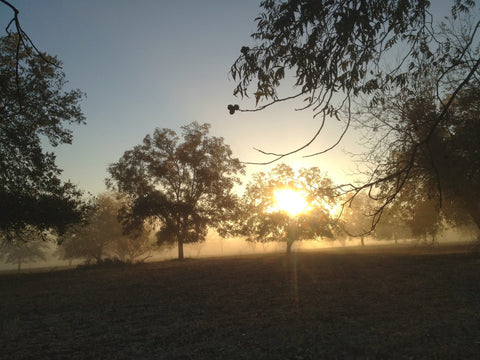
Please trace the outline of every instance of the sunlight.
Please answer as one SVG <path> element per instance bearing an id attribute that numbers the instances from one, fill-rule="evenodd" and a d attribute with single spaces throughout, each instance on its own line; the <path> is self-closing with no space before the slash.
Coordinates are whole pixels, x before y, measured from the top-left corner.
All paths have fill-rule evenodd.
<path id="1" fill-rule="evenodd" d="M 330 216 L 330 217 L 334 218 L 339 217 L 342 210 L 342 205 L 340 204 L 331 205 L 327 202 L 326 201 L 322 201 L 321 203 L 324 209 L 327 210 Z"/>
<path id="2" fill-rule="evenodd" d="M 288 212 L 290 215 L 295 216 L 302 212 L 306 210 L 308 205 L 303 195 L 299 191 L 295 191 L 291 189 L 279 189 L 274 191 L 277 208 L 284 211 Z"/>

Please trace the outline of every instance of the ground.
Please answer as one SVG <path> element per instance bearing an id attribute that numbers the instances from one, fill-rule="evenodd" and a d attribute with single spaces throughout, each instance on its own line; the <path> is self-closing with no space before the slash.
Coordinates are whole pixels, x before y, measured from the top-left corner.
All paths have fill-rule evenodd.
<path id="1" fill-rule="evenodd" d="M 384 247 L 371 250 L 357 248 L 298 253 L 289 258 L 282 254 L 160 262 L 120 267 L 78 269 L 74 270 L 0 276 L 0 358 L 13 359 L 328 359 L 475 359 L 480 352 L 480 257 L 457 247 L 437 247 L 425 249 L 404 247 L 399 251 Z"/>

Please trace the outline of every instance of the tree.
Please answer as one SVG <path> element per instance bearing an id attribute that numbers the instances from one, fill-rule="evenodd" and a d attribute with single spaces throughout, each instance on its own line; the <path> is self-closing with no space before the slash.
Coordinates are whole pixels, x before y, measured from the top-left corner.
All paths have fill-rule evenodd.
<path id="1" fill-rule="evenodd" d="M 411 230 L 413 237 L 419 240 L 423 240 L 426 244 L 428 236 L 430 235 L 432 239 L 431 244 L 436 243 L 436 237 L 443 227 L 443 218 L 440 210 L 434 200 L 430 199 L 423 199 L 423 201 L 413 203 L 412 210 L 412 216 L 408 224 Z"/>
<path id="2" fill-rule="evenodd" d="M 111 249 L 116 241 L 122 236 L 122 228 L 117 219 L 120 206 L 113 196 L 109 194 L 102 194 L 98 198 L 94 199 L 93 204 L 90 208 L 83 224 L 75 224 L 69 228 L 67 232 L 60 239 L 60 249 L 61 258 L 69 260 L 80 258 L 84 258 L 88 262 L 95 260 L 98 264 L 107 256 L 111 254 Z"/>
<path id="3" fill-rule="evenodd" d="M 140 228 L 136 231 L 129 234 L 124 234 L 120 218 L 120 211 L 125 205 L 125 201 L 119 194 L 105 193 L 93 199 L 91 203 L 88 215 L 85 219 L 83 224 L 75 224 L 69 228 L 65 234 L 61 237 L 59 247 L 57 253 L 60 258 L 67 260 L 82 258 L 89 262 L 94 260 L 98 263 L 102 262 L 105 258 L 118 256 L 119 260 L 133 262 L 139 257 L 145 254 L 152 249 L 149 232 L 146 228 Z"/>
<path id="4" fill-rule="evenodd" d="M 25 231 L 26 241 L 17 238 L 17 239 L 0 242 L 0 258 L 4 260 L 6 263 L 17 264 L 17 269 L 19 273 L 21 270 L 21 265 L 38 260 L 46 260 L 46 254 L 47 244 L 44 240 L 44 236 L 38 232 L 35 228 L 29 228 Z"/>
<path id="5" fill-rule="evenodd" d="M 271 101 L 256 110 L 260 110 L 277 102 L 305 96 L 306 108 L 312 107 L 317 114 L 336 116 L 345 105 L 349 108 L 351 98 L 366 94 L 374 105 L 383 101 L 385 90 L 395 87 L 401 91 L 409 88 L 411 81 L 426 74 L 425 59 L 429 61 L 429 69 L 438 66 L 451 73 L 465 63 L 466 52 L 474 48 L 473 38 L 466 38 L 462 46 L 452 49 L 452 38 L 437 38 L 437 28 L 433 21 L 433 15 L 429 12 L 430 2 L 423 0 L 397 1 L 385 0 L 371 2 L 363 0 L 345 1 L 334 0 L 330 1 L 268 0 L 261 2 L 262 11 L 256 19 L 258 31 L 251 35 L 257 45 L 253 47 L 242 46 L 241 53 L 229 72 L 237 84 L 233 95 L 247 96 L 253 92 L 258 106 L 261 100 Z M 474 2 L 469 0 L 452 0 L 451 17 L 455 21 L 463 14 L 468 14 L 474 8 Z M 297 92 L 290 96 L 280 98 L 278 91 L 283 79 L 291 72 L 294 78 Z M 399 47 L 407 49 L 395 64 L 394 59 Z M 473 69 L 477 69 L 480 64 L 480 58 L 477 62 L 469 62 Z M 390 65 L 387 70 L 382 64 L 387 60 Z M 479 23 L 469 35 L 474 36 Z M 332 96 L 339 91 L 344 96 Z M 256 83 L 252 91 L 251 85 L 255 79 Z"/>
<path id="6" fill-rule="evenodd" d="M 477 145 L 480 140 L 480 128 L 478 124 L 480 81 L 476 79 L 460 91 L 443 120 L 430 133 L 431 125 L 445 109 L 435 102 L 435 90 L 432 79 L 427 79 L 418 85 L 418 88 L 412 96 L 398 95 L 389 99 L 381 110 L 372 113 L 363 123 L 364 129 L 370 129 L 371 137 L 382 141 L 375 140 L 368 156 L 376 158 L 377 165 L 372 174 L 372 182 L 387 178 L 382 185 L 377 187 L 376 197 L 386 203 L 390 203 L 395 199 L 411 217 L 408 223 L 414 235 L 426 236 L 426 232 L 434 236 L 446 222 L 452 225 L 462 225 L 473 222 L 480 230 L 480 170 L 480 153 Z M 426 138 L 425 132 L 430 132 L 426 141 L 420 140 Z M 398 177 L 399 171 L 403 174 Z"/>
<path id="7" fill-rule="evenodd" d="M 123 262 L 127 261 L 131 263 L 135 262 L 139 258 L 143 256 L 139 261 L 143 262 L 152 255 L 147 254 L 153 249 L 153 245 L 150 237 L 150 233 L 146 229 L 142 229 L 138 233 L 128 234 L 123 234 L 123 236 L 119 237 L 113 245 L 112 251 L 114 255 L 118 256 Z"/>
<path id="8" fill-rule="evenodd" d="M 443 137 L 439 139 L 438 150 L 434 148 L 435 162 L 438 174 L 433 171 L 437 183 L 444 196 L 442 211 L 449 222 L 455 225 L 464 225 L 473 222 L 480 232 L 480 150 L 478 146 L 480 139 L 479 113 L 480 109 L 480 81 L 477 76 L 474 81 L 463 89 L 456 98 L 449 113 L 450 121 L 444 124 Z"/>
<path id="9" fill-rule="evenodd" d="M 219 227 L 222 222 L 227 221 L 229 212 L 236 204 L 236 198 L 232 192 L 234 185 L 240 182 L 237 174 L 243 174 L 243 166 L 238 159 L 232 157 L 232 152 L 229 146 L 224 143 L 223 138 L 208 136 L 210 124 L 201 125 L 195 122 L 182 127 L 183 143 L 172 129 L 156 129 L 153 134 L 145 137 L 142 145 L 135 146 L 132 150 L 126 151 L 119 161 L 109 166 L 110 177 L 107 181 L 108 186 L 126 195 L 128 205 L 123 211 L 123 222 L 128 232 L 143 225 L 146 220 L 159 226 L 157 237 L 159 243 L 178 243 L 178 259 L 183 259 L 183 244 L 203 241 L 209 227 L 214 228 Z"/>
<path id="10" fill-rule="evenodd" d="M 332 211 L 336 204 L 336 191 L 331 180 L 317 168 L 300 169 L 297 173 L 289 166 L 285 164 L 280 164 L 268 173 L 261 172 L 253 175 L 252 181 L 247 185 L 236 214 L 236 227 L 232 232 L 237 235 L 247 236 L 247 241 L 263 242 L 278 241 L 286 242 L 288 255 L 291 251 L 291 247 L 296 240 L 312 239 L 319 237 L 333 238 L 336 227 L 335 220 Z M 278 193 L 284 191 L 298 193 L 306 203 L 297 209 L 296 198 L 288 199 L 285 207 L 278 204 Z"/>
<path id="11" fill-rule="evenodd" d="M 363 98 L 367 104 L 367 110 L 382 110 L 389 99 L 399 96 L 421 95 L 417 84 L 427 77 L 433 77 L 435 116 L 423 124 L 423 130 L 415 140 L 412 150 L 406 157 L 396 159 L 395 171 L 385 171 L 385 162 L 375 167 L 364 182 L 358 185 L 350 184 L 343 189 L 352 193 L 351 199 L 365 189 L 374 195 L 379 191 L 388 196 L 378 197 L 380 204 L 374 213 L 373 228 L 378 223 L 384 210 L 394 201 L 407 181 L 417 180 L 411 170 L 421 155 L 420 148 L 431 143 L 441 124 L 446 122 L 455 127 L 450 114 L 453 104 L 465 88 L 477 77 L 480 64 L 478 33 L 480 21 L 470 21 L 476 5 L 472 0 L 453 0 L 448 23 L 435 24 L 429 1 L 419 0 L 342 1 L 338 0 L 318 1 L 286 0 L 282 1 L 266 0 L 261 3 L 262 12 L 257 18 L 257 32 L 251 35 L 256 41 L 253 47 L 242 46 L 241 54 L 231 68 L 230 73 L 236 83 L 234 95 L 247 96 L 253 93 L 257 106 L 256 111 L 281 101 L 299 98 L 306 99 L 302 109 L 312 108 L 316 116 L 321 116 L 318 130 L 304 146 L 282 153 L 267 153 L 274 158 L 269 163 L 306 148 L 316 139 L 328 118 L 345 119 L 344 131 L 334 146 L 338 145 L 352 122 L 359 125 L 361 117 L 351 115 Z M 296 93 L 280 97 L 278 91 L 286 75 L 294 75 Z M 387 137 L 377 137 L 375 146 L 390 145 L 389 140 L 398 141 Z M 394 132 L 396 122 L 385 117 L 382 123 Z M 328 148 L 314 155 L 327 152 Z M 261 100 L 267 102 L 259 107 Z M 403 55 L 398 56 L 400 48 Z"/>
<path id="12" fill-rule="evenodd" d="M 341 228 L 351 237 L 360 237 L 361 245 L 364 246 L 365 244 L 364 240 L 366 235 L 370 232 L 372 221 L 370 215 L 373 207 L 372 202 L 369 196 L 363 193 L 360 193 L 351 201 L 346 200 L 347 205 L 343 207 L 343 210 L 341 216 Z"/>
<path id="13" fill-rule="evenodd" d="M 412 232 L 408 222 L 412 220 L 412 214 L 408 213 L 404 207 L 404 202 L 396 202 L 384 209 L 382 217 L 375 227 L 372 236 L 378 240 L 393 240 L 397 244 L 400 239 L 406 240 L 412 238 Z"/>
<path id="14" fill-rule="evenodd" d="M 42 140 L 47 139 L 53 147 L 72 142 L 72 132 L 64 124 L 84 123 L 85 118 L 78 105 L 83 95 L 79 90 L 63 91 L 66 82 L 64 74 L 59 67 L 61 63 L 58 59 L 47 54 L 35 57 L 31 47 L 19 40 L 18 35 L 12 34 L 0 39 L 0 232 L 7 238 L 11 240 L 22 235 L 26 228 L 34 226 L 40 231 L 53 230 L 64 230 L 67 224 L 81 220 L 82 209 L 81 193 L 69 182 L 63 183 L 59 177 L 61 171 L 55 163 L 55 154 L 42 150 Z"/>

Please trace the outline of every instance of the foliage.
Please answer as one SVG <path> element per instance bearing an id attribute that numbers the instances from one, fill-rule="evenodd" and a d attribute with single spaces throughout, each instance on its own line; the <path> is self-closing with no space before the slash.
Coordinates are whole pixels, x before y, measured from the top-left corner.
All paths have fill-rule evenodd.
<path id="1" fill-rule="evenodd" d="M 109 248 L 113 243 L 117 239 L 122 235 L 122 230 L 120 225 L 117 220 L 118 207 L 113 197 L 106 195 L 101 195 L 94 200 L 84 223 L 71 226 L 60 241 L 62 259 L 70 259 L 83 258 L 88 261 L 95 260 L 99 262 L 108 254 Z"/>
<path id="2" fill-rule="evenodd" d="M 450 222 L 457 225 L 463 225 L 473 222 L 480 231 L 480 150 L 478 146 L 480 142 L 480 128 L 479 124 L 480 104 L 480 80 L 476 79 L 473 83 L 461 91 L 453 103 L 452 109 L 449 113 L 450 121 L 444 125 L 444 135 L 441 141 L 440 146 L 443 151 L 434 153 L 438 171 L 437 178 L 440 184 L 440 188 L 443 192 L 445 205 L 443 207 L 445 215 Z M 465 212 L 469 215 L 465 217 Z"/>
<path id="3" fill-rule="evenodd" d="M 153 245 L 150 237 L 150 233 L 146 229 L 142 229 L 139 233 L 133 234 L 123 234 L 122 236 L 118 237 L 113 246 L 112 252 L 117 256 L 118 256 L 121 261 L 133 263 L 134 261 L 143 256 L 143 259 L 139 259 L 142 261 L 149 257 L 148 253 L 153 249 Z"/>
<path id="4" fill-rule="evenodd" d="M 44 234 L 39 233 L 37 229 L 29 227 L 22 230 L 22 238 L 18 237 L 12 240 L 8 238 L 8 242 L 5 238 L 0 244 L 0 259 L 3 259 L 6 263 L 17 264 L 19 272 L 21 269 L 21 265 L 27 263 L 39 260 L 46 260 L 47 241 L 45 241 Z"/>
<path id="5" fill-rule="evenodd" d="M 400 1 L 383 0 L 375 1 L 329 1 L 267 0 L 261 2 L 262 11 L 256 19 L 258 31 L 251 35 L 256 42 L 254 47 L 242 47 L 240 56 L 231 68 L 231 76 L 238 82 L 233 94 L 247 97 L 252 81 L 257 80 L 254 92 L 257 103 L 263 99 L 277 101 L 282 100 L 278 95 L 277 90 L 288 71 L 294 71 L 298 93 L 292 97 L 307 95 L 307 107 L 314 106 L 316 111 L 333 114 L 339 109 L 331 104 L 333 93 L 341 91 L 349 95 L 370 95 L 374 104 L 382 100 L 384 89 L 394 87 L 407 88 L 410 79 L 421 75 L 427 70 L 421 65 L 425 58 L 436 64 L 442 62 L 446 68 L 454 62 L 446 43 L 438 45 L 429 10 L 430 2 L 422 0 Z M 467 0 L 454 0 L 451 14 L 455 20 L 461 13 L 469 13 L 475 2 Z M 382 65 L 387 57 L 390 61 L 401 46 L 406 49 L 398 63 L 387 71 Z M 457 60 L 462 49 L 456 49 Z"/>
<path id="6" fill-rule="evenodd" d="M 478 169 L 477 160 L 470 161 L 466 155 L 478 152 L 470 143 L 475 143 L 479 127 L 477 121 L 458 122 L 466 127 L 475 140 L 459 139 L 462 130 L 457 128 L 456 105 L 477 79 L 480 64 L 478 31 L 480 26 L 474 0 L 452 0 L 450 16 L 439 23 L 430 12 L 430 2 L 422 0 L 342 1 L 338 0 L 312 1 L 285 0 L 281 1 L 266 0 L 261 3 L 262 12 L 257 18 L 257 32 L 252 35 L 256 44 L 251 47 L 244 46 L 239 57 L 231 68 L 231 75 L 236 82 L 235 95 L 246 96 L 253 93 L 259 110 L 280 101 L 302 97 L 306 102 L 304 108 L 313 108 L 314 114 L 323 116 L 318 130 L 305 145 L 286 153 L 270 153 L 276 161 L 311 144 L 322 130 L 328 116 L 346 121 L 344 131 L 335 144 L 339 143 L 352 122 L 360 127 L 367 126 L 374 134 L 370 138 L 373 155 L 369 159 L 374 165 L 372 171 L 367 171 L 365 182 L 343 188 L 354 197 L 365 189 L 379 201 L 371 224 L 374 228 L 384 211 L 399 197 L 404 186 L 414 186 L 418 182 L 423 183 L 416 193 L 418 199 L 435 197 L 448 182 L 441 172 L 450 172 L 451 183 L 456 183 L 457 195 L 464 199 L 461 189 L 478 189 L 476 176 L 470 169 Z M 280 97 L 279 90 L 286 74 L 292 74 L 295 81 L 295 93 Z M 471 216 L 476 215 L 479 224 L 480 204 L 476 201 L 465 203 Z M 404 113 L 392 113 L 389 108 L 397 99 L 402 99 L 400 108 Z M 463 110 L 472 117 L 476 106 L 465 102 Z M 416 115 L 416 122 L 401 121 L 409 112 Z M 457 161 L 446 162 L 440 159 L 441 153 L 449 160 L 457 157 Z M 430 85 L 428 91 L 421 85 L 427 78 Z M 369 122 L 363 120 L 363 116 L 379 119 Z M 441 133 L 454 131 L 455 135 L 446 137 Z M 406 140 L 407 144 L 403 149 L 401 143 Z M 258 106 L 263 99 L 267 104 Z M 452 196 L 448 201 L 457 202 Z M 454 175 L 465 173 L 469 176 Z"/>
<path id="7" fill-rule="evenodd" d="M 480 226 L 479 212 L 480 208 L 480 155 L 477 144 L 480 140 L 480 128 L 478 124 L 479 95 L 480 83 L 476 80 L 458 93 L 444 120 L 432 130 L 431 124 L 436 121 L 444 108 L 435 102 L 435 90 L 429 80 L 420 84 L 415 96 L 396 96 L 388 100 L 382 110 L 378 109 L 363 121 L 364 128 L 370 129 L 374 138 L 381 138 L 371 150 L 370 157 L 376 157 L 377 166 L 373 173 L 373 180 L 386 179 L 377 189 L 376 198 L 387 204 L 395 200 L 399 202 L 398 207 L 410 215 L 411 219 L 407 221 L 415 237 L 427 233 L 434 236 L 446 222 L 455 225 L 464 225 L 472 222 Z M 425 132 L 430 132 L 427 138 Z"/>
<path id="8" fill-rule="evenodd" d="M 370 216 L 373 206 L 371 199 L 366 193 L 359 193 L 355 198 L 350 201 L 346 198 L 341 217 L 341 228 L 349 237 L 360 237 L 362 247 L 364 244 L 364 237 L 370 232 L 372 221 Z"/>
<path id="9" fill-rule="evenodd" d="M 71 226 L 66 233 L 61 237 L 58 252 L 62 259 L 70 260 L 79 258 L 83 258 L 89 263 L 93 260 L 100 264 L 105 258 L 118 256 L 121 261 L 133 262 L 139 257 L 147 253 L 151 248 L 151 244 L 148 231 L 142 228 L 138 232 L 130 234 L 124 234 L 121 223 L 119 221 L 119 211 L 124 205 L 123 199 L 117 197 L 113 194 L 105 193 L 95 198 L 84 223 Z"/>
<path id="10" fill-rule="evenodd" d="M 239 182 L 238 174 L 243 173 L 243 166 L 238 159 L 232 157 L 231 149 L 221 138 L 208 135 L 210 125 L 206 124 L 201 125 L 195 122 L 182 127 L 183 142 L 172 129 L 156 129 L 153 134 L 145 136 L 143 143 L 124 153 L 118 162 L 111 165 L 108 169 L 111 177 L 107 180 L 107 184 L 121 193 L 125 194 L 128 204 L 122 211 L 123 223 L 127 231 L 133 231 L 144 224 L 146 220 L 159 227 L 157 234 L 159 244 L 168 243 L 177 243 L 179 259 L 183 258 L 183 244 L 204 241 L 208 227 L 215 228 L 228 219 L 229 212 L 235 207 L 236 198 L 232 193 L 233 186 Z"/>
<path id="11" fill-rule="evenodd" d="M 77 265 L 76 269 L 86 270 L 84 269 L 99 268 L 121 268 L 129 266 L 133 264 L 131 261 L 127 260 L 121 260 L 120 258 L 116 257 L 106 257 L 94 263 L 89 263 L 91 262 L 87 261 L 85 263 Z"/>
<path id="12" fill-rule="evenodd" d="M 407 212 L 404 208 L 405 203 L 401 202 L 396 202 L 385 209 L 380 220 L 376 225 L 372 235 L 378 240 L 392 240 L 396 243 L 400 240 L 412 239 L 412 232 L 408 222 L 413 218 L 412 214 Z M 370 223 L 372 220 L 370 217 Z"/>
<path id="13" fill-rule="evenodd" d="M 330 211 L 336 204 L 336 194 L 332 181 L 316 167 L 310 168 L 303 168 L 296 172 L 289 166 L 281 163 L 268 173 L 261 172 L 253 175 L 252 181 L 247 185 L 236 215 L 237 224 L 232 232 L 238 235 L 246 236 L 248 241 L 264 242 L 275 241 L 284 241 L 287 245 L 288 254 L 295 240 L 322 238 L 333 238 L 336 230 L 335 220 Z M 309 208 L 308 210 L 295 216 L 289 214 L 284 210 L 276 209 L 274 192 L 280 189 L 288 189 L 302 193 Z"/>
<path id="14" fill-rule="evenodd" d="M 42 150 L 42 141 L 47 140 L 54 147 L 60 144 L 72 143 L 72 132 L 64 125 L 84 122 L 85 118 L 78 105 L 83 95 L 79 90 L 64 91 L 66 82 L 64 73 L 59 69 L 60 61 L 51 55 L 33 56 L 31 48 L 22 42 L 18 43 L 16 34 L 0 38 L 0 232 L 11 240 L 27 226 L 37 227 L 41 232 L 50 229 L 63 230 L 67 224 L 80 220 L 82 207 L 79 191 L 70 183 L 62 183 L 59 177 L 61 170 L 55 165 L 55 154 Z"/>
<path id="15" fill-rule="evenodd" d="M 443 218 L 440 210 L 434 200 L 430 199 L 423 199 L 423 201 L 419 201 L 412 203 L 410 202 L 412 209 L 412 218 L 408 223 L 412 233 L 413 237 L 419 240 L 423 239 L 425 243 L 429 234 L 432 238 L 432 243 L 435 243 L 437 234 L 443 229 Z"/>

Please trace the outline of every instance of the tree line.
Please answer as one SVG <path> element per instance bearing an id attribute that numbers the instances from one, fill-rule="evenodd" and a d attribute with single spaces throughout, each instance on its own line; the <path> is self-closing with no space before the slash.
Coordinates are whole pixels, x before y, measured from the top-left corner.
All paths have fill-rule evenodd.
<path id="1" fill-rule="evenodd" d="M 64 90 L 66 80 L 59 59 L 39 51 L 20 27 L 17 10 L 7 1 L 2 2 L 15 13 L 0 43 L 0 231 L 3 255 L 37 240 L 55 239 L 64 244 L 62 256 L 70 257 L 68 247 L 78 239 L 98 239 L 97 255 L 87 256 L 99 260 L 98 254 L 105 249 L 134 259 L 137 253 L 113 248 L 108 238 L 123 238 L 125 249 L 143 242 L 147 232 L 153 232 L 158 244 L 177 244 L 179 258 L 183 258 L 183 244 L 204 241 L 208 229 L 215 229 L 222 235 L 239 235 L 253 241 L 284 240 L 289 251 L 294 241 L 309 238 L 331 238 L 341 233 L 361 236 L 391 232 L 394 239 L 407 235 L 432 239 L 447 225 L 480 227 L 480 168 L 478 107 L 480 91 L 478 33 L 480 22 L 474 1 L 454 0 L 447 20 L 437 21 L 430 11 L 430 1 L 416 1 L 262 1 L 254 35 L 255 46 L 244 46 L 229 72 L 236 83 L 234 94 L 242 97 L 253 95 L 257 101 L 254 110 L 230 105 L 230 112 L 259 111 L 280 102 L 302 97 L 306 101 L 304 109 L 312 109 L 319 120 L 319 129 L 303 147 L 278 154 L 266 163 L 287 159 L 289 154 L 307 149 L 322 130 L 325 122 L 335 118 L 344 124 L 344 133 L 354 126 L 363 133 L 367 150 L 361 157 L 366 166 L 360 183 L 335 185 L 317 167 L 296 172 L 283 163 L 270 172 L 254 174 L 242 197 L 234 193 L 246 166 L 234 156 L 222 137 L 209 136 L 209 125 L 194 123 L 182 127 L 180 135 L 170 129 L 157 129 L 108 168 L 107 187 L 118 194 L 119 199 L 103 197 L 90 201 L 72 183 L 61 181 L 54 154 L 42 149 L 42 138 L 54 146 L 71 143 L 72 132 L 68 125 L 86 123 L 80 104 L 84 94 L 79 90 Z M 271 211 L 272 189 L 281 186 L 303 190 L 311 210 L 294 218 L 281 211 Z M 295 93 L 283 98 L 277 94 L 286 74 L 292 74 L 296 82 Z M 341 206 L 340 217 L 329 210 L 336 205 Z M 399 57 L 394 56 L 399 48 L 408 49 Z M 39 252 L 31 248 L 30 255 L 39 258 Z M 110 235 L 101 230 L 112 226 Z"/>
<path id="2" fill-rule="evenodd" d="M 160 191 L 154 187 L 130 194 L 118 192 L 118 186 L 109 185 L 116 190 L 91 198 L 83 222 L 72 224 L 62 234 L 50 237 L 51 243 L 57 244 L 54 254 L 61 260 L 82 261 L 87 264 L 131 263 L 144 261 L 155 253 L 177 246 L 178 258 L 183 259 L 183 244 L 201 243 L 206 240 L 207 230 L 213 228 L 224 237 L 236 237 L 255 243 L 284 242 L 287 255 L 296 241 L 309 240 L 326 243 L 338 241 L 344 245 L 353 238 L 359 238 L 363 247 L 367 236 L 375 240 L 388 240 L 393 242 L 414 240 L 424 243 L 435 243 L 437 234 L 447 225 L 445 221 L 447 217 L 434 206 L 425 206 L 425 202 L 415 203 L 410 210 L 400 205 L 389 209 L 374 231 L 371 230 L 371 212 L 376 203 L 366 194 L 360 194 L 351 203 L 327 175 L 317 167 L 303 168 L 296 171 L 286 164 L 280 164 L 268 172 L 255 173 L 246 186 L 242 195 L 231 194 L 230 204 L 215 212 L 218 216 L 214 223 L 202 217 L 202 210 L 193 215 L 192 209 L 199 208 L 189 194 L 182 200 L 167 200 L 165 196 L 174 196 L 173 190 L 155 198 L 150 191 Z M 32 229 L 26 242 L 20 239 L 2 243 L 0 251 L 5 262 L 17 264 L 19 272 L 22 264 L 47 259 L 48 242 L 38 236 L 37 232 Z M 305 201 L 305 210 L 292 214 L 288 209 L 275 207 L 275 191 L 287 190 L 299 192 Z M 192 186 L 193 178 L 180 186 Z M 136 179 L 130 184 L 137 184 L 147 179 Z M 171 172 L 173 178 L 179 179 L 177 172 Z M 167 229 L 167 219 L 173 228 Z M 138 199 L 140 194 L 148 203 Z M 112 176 L 107 182 L 111 183 L 115 181 Z M 196 186 L 206 185 L 201 180 Z M 117 167 L 117 163 L 110 165 L 112 169 Z M 191 129 L 200 126 L 192 123 Z M 201 227 L 195 221 L 206 225 Z M 183 232 L 188 232 L 189 236 L 185 237 Z M 203 206 L 208 206 L 208 202 L 203 202 Z M 209 215 L 215 216 L 214 210 Z"/>

